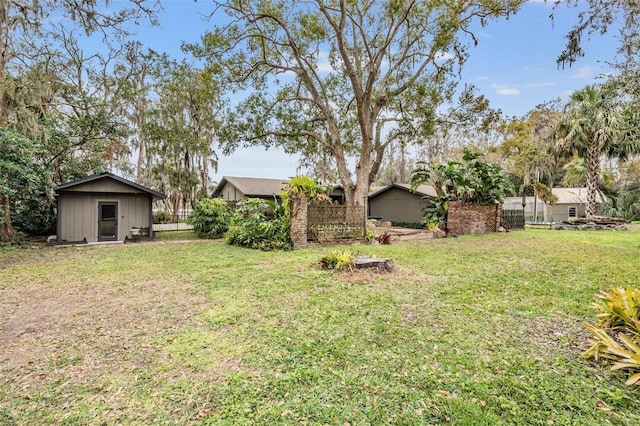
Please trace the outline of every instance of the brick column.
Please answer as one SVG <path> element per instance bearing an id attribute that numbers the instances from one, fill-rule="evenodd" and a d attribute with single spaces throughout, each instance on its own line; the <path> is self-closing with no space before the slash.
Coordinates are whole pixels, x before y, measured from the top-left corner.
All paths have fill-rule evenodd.
<path id="1" fill-rule="evenodd" d="M 460 210 L 461 206 L 459 202 L 449 201 L 448 203 L 447 224 L 446 222 L 447 231 L 449 235 L 455 236 L 463 234 L 461 227 L 460 220 Z"/>
<path id="2" fill-rule="evenodd" d="M 290 236 L 294 249 L 307 248 L 307 212 L 308 202 L 306 197 L 292 197 L 291 200 Z"/>

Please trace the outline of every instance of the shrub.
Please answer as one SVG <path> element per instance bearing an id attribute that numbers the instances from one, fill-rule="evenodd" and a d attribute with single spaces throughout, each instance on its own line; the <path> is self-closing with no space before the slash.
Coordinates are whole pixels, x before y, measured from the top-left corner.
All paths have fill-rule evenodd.
<path id="1" fill-rule="evenodd" d="M 423 197 L 428 204 L 423 210 L 423 214 L 426 219 L 441 224 L 445 224 L 448 212 L 448 201 L 457 201 L 469 204 L 495 204 L 503 202 L 506 197 L 514 193 L 513 184 L 500 166 L 482 161 L 481 155 L 464 148 L 462 162 L 450 161 L 446 163 L 430 162 L 418 162 L 418 168 L 412 171 L 411 182 L 413 191 L 422 184 L 431 184 L 436 192 L 436 197 Z"/>
<path id="2" fill-rule="evenodd" d="M 170 222 L 171 218 L 171 214 L 166 210 L 162 209 L 157 211 L 153 214 L 153 222 L 162 224 Z"/>
<path id="3" fill-rule="evenodd" d="M 199 202 L 192 211 L 189 216 L 189 222 L 194 225 L 194 230 L 199 237 L 204 238 L 218 238 L 223 236 L 228 229 L 231 215 L 227 202 L 219 198 L 204 199 Z"/>
<path id="4" fill-rule="evenodd" d="M 231 218 L 231 222 L 226 235 L 228 243 L 235 245 L 264 250 L 289 249 L 291 248 L 287 218 L 284 209 L 276 203 L 260 199 L 248 199 L 238 202 Z"/>
<path id="5" fill-rule="evenodd" d="M 56 217 L 55 212 L 49 201 L 46 197 L 33 197 L 16 204 L 12 213 L 12 221 L 15 228 L 30 235 L 49 235 L 56 233 Z"/>
<path id="6" fill-rule="evenodd" d="M 640 192 L 628 192 L 618 197 L 612 197 L 608 198 L 603 207 L 603 213 L 609 216 L 620 217 L 630 221 L 640 220 Z"/>
<path id="7" fill-rule="evenodd" d="M 326 269 L 334 269 L 340 271 L 353 269 L 355 265 L 356 254 L 350 251 L 344 251 L 334 250 L 328 255 L 321 257 L 319 261 L 320 266 Z"/>
<path id="8" fill-rule="evenodd" d="M 627 381 L 626 385 L 640 383 L 640 290 L 629 288 L 614 288 L 607 292 L 601 292 L 596 296 L 600 301 L 594 304 L 598 312 L 596 325 L 584 324 L 587 329 L 593 336 L 592 346 L 582 354 L 586 358 L 602 359 L 613 362 L 612 370 L 625 369 L 635 372 Z"/>

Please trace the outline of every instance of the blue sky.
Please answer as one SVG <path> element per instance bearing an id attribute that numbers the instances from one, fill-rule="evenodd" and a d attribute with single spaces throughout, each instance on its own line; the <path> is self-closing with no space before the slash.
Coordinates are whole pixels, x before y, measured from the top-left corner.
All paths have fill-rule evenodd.
<path id="1" fill-rule="evenodd" d="M 577 20 L 577 10 L 563 7 L 558 10 L 553 24 L 549 18 L 553 6 L 540 1 L 532 1 L 523 7 L 521 11 L 507 20 L 489 22 L 487 26 L 477 30 L 479 45 L 470 49 L 470 57 L 461 74 L 461 84 L 474 84 L 490 101 L 492 107 L 501 109 L 507 116 L 522 116 L 539 104 L 559 97 L 565 100 L 571 92 L 597 81 L 598 76 L 608 71 L 607 62 L 614 60 L 617 44 L 614 30 L 605 35 L 595 34 L 585 43 L 586 56 L 568 68 L 558 68 L 556 58 L 563 49 L 566 33 Z M 212 11 L 212 3 L 206 0 L 163 0 L 164 11 L 159 14 L 160 27 L 138 27 L 138 39 L 149 47 L 161 52 L 166 52 L 177 58 L 183 57 L 180 47 L 183 42 L 197 42 L 202 34 L 214 25 L 214 21 L 208 22 L 202 18 Z M 214 178 L 218 181 L 223 175 L 277 178 L 285 178 L 296 174 L 297 157 L 285 154 L 275 149 L 252 148 L 239 150 L 230 156 L 220 158 L 219 169 Z M 116 8 L 122 0 L 113 2 Z"/>

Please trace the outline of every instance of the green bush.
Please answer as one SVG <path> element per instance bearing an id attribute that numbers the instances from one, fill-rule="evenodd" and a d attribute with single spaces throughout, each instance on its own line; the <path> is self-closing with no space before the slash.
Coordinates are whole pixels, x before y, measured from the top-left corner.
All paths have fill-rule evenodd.
<path id="1" fill-rule="evenodd" d="M 634 373 L 627 381 L 627 386 L 636 383 L 640 384 L 640 289 L 624 288 L 614 288 L 607 292 L 602 292 L 596 296 L 600 300 L 594 305 L 599 312 L 596 324 L 583 324 L 593 336 L 592 346 L 582 355 L 586 358 L 602 359 L 608 362 L 613 362 L 612 370 L 624 369 Z"/>
<path id="2" fill-rule="evenodd" d="M 423 216 L 430 222 L 437 224 L 446 224 L 449 201 L 456 201 L 468 204 L 495 204 L 502 203 L 506 197 L 515 193 L 513 183 L 503 171 L 500 166 L 482 161 L 480 154 L 464 148 L 462 162 L 450 161 L 446 163 L 418 161 L 419 167 L 412 171 L 411 182 L 413 191 L 422 184 L 432 185 L 436 193 L 436 197 L 428 196 L 422 198 L 428 203 L 423 210 Z"/>
<path id="3" fill-rule="evenodd" d="M 38 197 L 33 197 L 15 204 L 12 213 L 12 218 L 13 226 L 20 231 L 30 235 L 46 235 L 55 234 L 56 230 L 56 217 L 55 212 L 48 198 L 43 196 Z"/>
<path id="4" fill-rule="evenodd" d="M 166 210 L 162 209 L 157 211 L 153 214 L 153 222 L 156 223 L 160 224 L 169 223 L 171 220 L 171 214 Z"/>
<path id="5" fill-rule="evenodd" d="M 192 211 L 189 216 L 189 223 L 193 223 L 195 233 L 201 238 L 219 238 L 223 236 L 228 229 L 231 217 L 231 213 L 227 203 L 224 199 L 216 198 L 204 199 L 199 202 Z"/>
<path id="6" fill-rule="evenodd" d="M 261 199 L 248 199 L 238 202 L 232 216 L 229 228 L 225 236 L 229 244 L 257 249 L 268 250 L 291 249 L 288 222 L 284 209 L 276 203 Z"/>
<path id="7" fill-rule="evenodd" d="M 612 197 L 608 198 L 603 207 L 603 213 L 609 216 L 620 217 L 630 221 L 640 220 L 640 192 L 634 192 L 628 192 L 618 197 Z"/>

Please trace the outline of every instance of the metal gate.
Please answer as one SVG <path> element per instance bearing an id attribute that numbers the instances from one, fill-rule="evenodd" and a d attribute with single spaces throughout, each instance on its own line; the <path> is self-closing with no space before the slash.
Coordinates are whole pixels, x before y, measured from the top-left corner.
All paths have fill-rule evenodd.
<path id="1" fill-rule="evenodd" d="M 525 229 L 525 219 L 523 210 L 502 210 L 502 226 L 512 230 L 521 229 Z"/>

